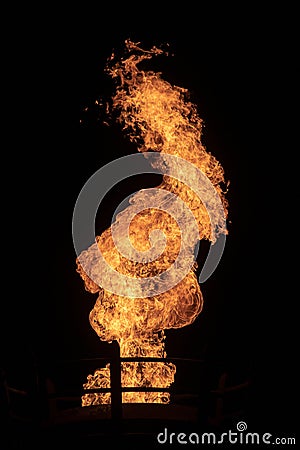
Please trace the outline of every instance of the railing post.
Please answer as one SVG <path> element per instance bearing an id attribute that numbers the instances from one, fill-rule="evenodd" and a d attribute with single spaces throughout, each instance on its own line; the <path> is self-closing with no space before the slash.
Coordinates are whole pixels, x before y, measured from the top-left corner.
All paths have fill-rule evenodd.
<path id="1" fill-rule="evenodd" d="M 119 421 L 122 417 L 122 402 L 121 379 L 121 369 L 120 348 L 118 343 L 115 339 L 111 344 L 112 346 L 113 355 L 110 364 L 110 371 L 111 393 L 111 413 L 112 419 Z"/>

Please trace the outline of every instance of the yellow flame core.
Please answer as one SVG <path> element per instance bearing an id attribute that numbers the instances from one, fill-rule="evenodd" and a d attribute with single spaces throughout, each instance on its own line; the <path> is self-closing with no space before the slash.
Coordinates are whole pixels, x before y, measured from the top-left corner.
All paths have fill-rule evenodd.
<path id="1" fill-rule="evenodd" d="M 198 115 L 195 105 L 188 101 L 188 90 L 173 85 L 162 79 L 160 73 L 142 70 L 138 67 L 142 61 L 164 52 L 155 47 L 147 51 L 140 48 L 139 44 L 126 40 L 128 56 L 115 63 L 113 54 L 107 67 L 108 75 L 120 81 L 113 99 L 113 108 L 118 114 L 118 119 L 131 140 L 137 144 L 140 152 L 154 151 L 178 156 L 193 164 L 205 174 L 213 185 L 221 200 L 227 217 L 227 202 L 221 185 L 225 183 L 223 167 L 201 144 L 202 120 Z M 84 281 L 86 290 L 99 294 L 90 316 L 90 323 L 101 340 L 109 342 L 116 339 L 120 346 L 121 357 L 166 357 L 164 329 L 183 327 L 192 324 L 202 309 L 203 299 L 195 272 L 197 268 L 196 263 L 182 281 L 164 293 L 145 298 L 126 297 L 114 294 L 100 287 L 86 274 L 77 257 L 77 270 Z M 149 240 L 150 233 L 154 230 L 163 230 L 166 238 L 166 247 L 160 256 L 152 261 L 144 263 L 125 258 L 118 250 L 113 241 L 111 227 L 96 237 L 96 243 L 80 254 L 80 260 L 85 262 L 95 274 L 100 270 L 93 262 L 99 247 L 106 262 L 117 271 L 128 277 L 137 278 L 151 277 L 163 273 L 174 263 L 179 252 L 181 243 L 181 231 L 175 219 L 167 212 L 154 208 L 148 208 L 135 216 L 129 226 L 129 237 L 131 245 L 138 251 L 147 251 L 151 246 Z M 193 248 L 199 239 L 206 239 L 214 243 L 218 234 L 227 233 L 224 217 L 216 217 L 217 232 L 211 228 L 211 220 L 205 207 L 194 191 L 178 180 L 169 176 L 163 176 L 163 181 L 158 188 L 171 192 L 183 200 L 187 206 L 193 213 L 199 227 L 199 237 L 190 232 L 190 244 Z M 176 369 L 175 364 L 163 362 L 123 362 L 121 377 L 123 387 L 157 387 L 168 388 L 174 381 Z M 167 403 L 171 400 L 167 392 L 126 392 L 122 394 L 123 402 Z M 96 370 L 93 375 L 88 375 L 84 388 L 110 387 L 109 363 L 106 367 Z M 82 406 L 110 403 L 110 393 L 93 393 L 82 396 Z M 116 216 L 117 222 L 125 214 L 126 210 Z M 189 231 L 189 223 L 185 222 L 185 228 Z M 210 210 L 210 214 L 217 214 L 217 207 L 215 212 Z M 139 192 L 132 197 L 138 198 Z"/>

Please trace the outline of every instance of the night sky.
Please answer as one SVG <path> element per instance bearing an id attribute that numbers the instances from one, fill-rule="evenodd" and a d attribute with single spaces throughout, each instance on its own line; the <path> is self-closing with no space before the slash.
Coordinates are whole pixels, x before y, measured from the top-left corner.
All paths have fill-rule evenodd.
<path id="1" fill-rule="evenodd" d="M 273 137 L 279 124 L 274 125 L 273 118 L 276 114 L 276 101 L 271 81 L 277 75 L 277 89 L 280 93 L 280 69 L 286 56 L 278 51 L 279 37 L 274 26 L 265 36 L 263 20 L 216 23 L 216 18 L 203 16 L 195 25 L 182 30 L 177 22 L 159 23 L 139 28 L 135 24 L 103 30 L 104 17 L 99 18 L 99 26 L 81 21 L 78 26 L 58 24 L 44 29 L 42 22 L 27 46 L 20 40 L 18 49 L 19 55 L 14 84 L 14 135 L 21 149 L 19 156 L 12 152 L 11 168 L 17 188 L 9 209 L 9 229 L 12 234 L 10 253 L 13 257 L 9 270 L 13 277 L 3 296 L 4 308 L 4 360 L 6 366 L 25 368 L 32 360 L 43 361 L 104 356 L 110 353 L 109 344 L 101 342 L 89 324 L 88 315 L 97 297 L 85 291 L 82 280 L 76 272 L 75 255 L 72 239 L 72 213 L 78 194 L 89 177 L 106 163 L 136 150 L 117 124 L 108 127 L 103 124 L 94 100 L 112 95 L 112 82 L 104 72 L 106 59 L 114 49 L 122 49 L 125 38 L 140 42 L 146 47 L 168 43 L 174 56 L 154 58 L 152 70 L 162 71 L 162 77 L 171 83 L 188 89 L 204 123 L 203 144 L 220 162 L 230 183 L 228 198 L 229 203 L 228 234 L 224 254 L 214 274 L 201 287 L 204 298 L 204 309 L 194 324 L 180 330 L 167 330 L 166 348 L 168 356 L 206 357 L 243 373 L 249 373 L 254 381 L 253 418 L 283 431 L 291 431 L 292 377 L 294 362 L 293 326 L 285 330 L 291 301 L 278 277 L 280 266 L 285 262 L 276 256 L 284 244 L 275 216 L 274 186 L 278 180 L 275 173 Z M 114 192 L 105 202 L 99 214 L 99 227 L 105 229 L 109 224 L 114 205 L 120 198 L 120 192 Z M 138 178 L 121 188 L 126 193 L 154 180 Z"/>

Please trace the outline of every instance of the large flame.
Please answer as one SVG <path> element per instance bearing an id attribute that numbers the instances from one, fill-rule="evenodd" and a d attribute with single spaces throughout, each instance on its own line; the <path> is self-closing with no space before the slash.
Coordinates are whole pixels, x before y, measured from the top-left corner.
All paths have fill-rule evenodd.
<path id="1" fill-rule="evenodd" d="M 86 290 L 99 295 L 90 314 L 90 324 L 102 341 L 117 340 L 120 346 L 121 357 L 166 357 L 164 329 L 184 327 L 191 324 L 202 310 L 203 299 L 196 275 L 196 262 L 184 278 L 168 291 L 149 297 L 139 297 L 137 292 L 132 292 L 132 297 L 121 296 L 104 289 L 95 282 L 101 268 L 95 264 L 98 247 L 107 263 L 116 271 L 132 279 L 152 277 L 163 273 L 174 263 L 180 250 L 181 242 L 181 228 L 172 215 L 160 209 L 159 205 L 139 212 L 130 222 L 129 235 L 131 246 L 142 253 L 151 249 L 150 235 L 155 230 L 163 230 L 166 238 L 166 246 L 158 258 L 144 262 L 124 257 L 115 246 L 111 227 L 95 238 L 96 242 L 77 257 L 77 270 L 84 281 Z M 132 142 L 137 144 L 139 152 L 158 152 L 179 157 L 193 164 L 207 176 L 220 198 L 227 218 L 227 203 L 224 190 L 225 182 L 223 168 L 213 155 L 209 153 L 201 143 L 202 121 L 197 112 L 195 105 L 188 100 L 188 91 L 182 87 L 173 86 L 162 78 L 160 73 L 142 70 L 140 66 L 142 61 L 165 52 L 155 47 L 146 51 L 137 43 L 126 40 L 126 56 L 115 62 L 114 54 L 110 58 L 106 69 L 110 76 L 120 82 L 112 99 L 113 110 Z M 219 234 L 227 234 L 224 216 L 218 214 L 217 207 L 208 213 L 203 203 L 193 190 L 177 179 L 165 175 L 159 188 L 172 193 L 183 201 L 195 217 L 199 230 L 197 237 L 183 211 L 177 211 L 188 235 L 190 248 L 195 248 L 200 239 L 205 239 L 214 244 Z M 123 362 L 121 376 L 122 386 L 168 388 L 174 381 L 176 369 L 175 364 L 163 362 Z M 122 402 L 146 402 L 167 403 L 171 400 L 168 392 L 123 392 Z M 110 373 L 109 364 L 88 377 L 84 388 L 110 387 Z M 110 403 L 110 393 L 93 393 L 82 396 L 82 406 Z M 143 190 L 131 196 L 130 204 L 142 202 L 148 192 Z M 120 223 L 130 212 L 130 205 L 116 216 L 116 223 Z M 215 215 L 216 228 L 211 226 L 211 215 Z M 89 267 L 89 276 L 83 268 Z M 193 187 L 193 179 L 189 185 Z"/>

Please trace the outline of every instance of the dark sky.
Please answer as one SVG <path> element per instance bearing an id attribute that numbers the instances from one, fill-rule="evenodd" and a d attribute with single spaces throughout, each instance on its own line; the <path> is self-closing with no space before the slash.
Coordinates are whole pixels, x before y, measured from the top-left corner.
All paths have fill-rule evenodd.
<path id="1" fill-rule="evenodd" d="M 260 389 L 262 405 L 274 400 L 273 389 L 277 389 L 276 399 L 287 399 L 283 406 L 289 408 L 290 403 L 285 390 L 293 365 L 291 330 L 285 332 L 283 322 L 289 319 L 289 297 L 285 299 L 287 307 L 282 311 L 282 283 L 278 287 L 276 251 L 284 242 L 273 230 L 276 211 L 273 186 L 276 182 L 273 145 L 275 108 L 282 94 L 280 71 L 286 57 L 278 45 L 280 41 L 276 27 L 270 26 L 265 33 L 265 19 L 257 15 L 251 20 L 217 22 L 215 17 L 203 15 L 192 27 L 180 28 L 180 21 L 138 27 L 133 24 L 116 26 L 104 31 L 104 16 L 98 24 L 80 21 L 76 26 L 58 22 L 43 29 L 43 23 L 37 26 L 37 32 L 24 44 L 20 38 L 15 58 L 13 116 L 14 129 L 11 137 L 21 148 L 20 155 L 8 149 L 17 189 L 14 195 L 9 230 L 13 230 L 10 251 L 13 256 L 10 271 L 13 276 L 6 295 L 4 321 L 4 350 L 6 361 L 23 361 L 32 354 L 38 359 L 45 360 L 106 355 L 109 345 L 101 343 L 89 324 L 88 315 L 97 297 L 84 291 L 83 283 L 76 271 L 72 234 L 72 217 L 74 205 L 81 188 L 90 176 L 104 164 L 135 150 L 117 126 L 107 128 L 101 124 L 94 103 L 99 97 L 110 96 L 112 85 L 104 72 L 105 61 L 114 48 L 122 48 L 125 37 L 149 46 L 168 43 L 175 56 L 155 60 L 155 70 L 162 71 L 164 78 L 171 83 L 188 89 L 204 121 L 203 142 L 224 166 L 226 179 L 230 180 L 228 237 L 222 259 L 215 273 L 202 287 L 204 298 L 204 310 L 195 323 L 185 329 L 167 332 L 167 355 L 199 357 L 206 351 L 209 357 L 234 366 L 249 367 Z M 109 219 L 107 211 L 112 203 L 107 202 L 103 217 L 103 227 Z M 277 93 L 274 100 L 274 75 L 276 79 Z"/>

